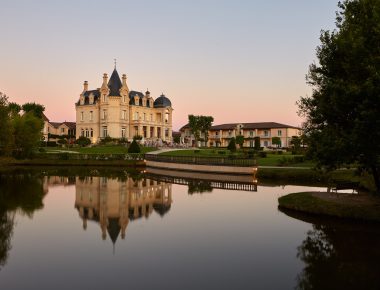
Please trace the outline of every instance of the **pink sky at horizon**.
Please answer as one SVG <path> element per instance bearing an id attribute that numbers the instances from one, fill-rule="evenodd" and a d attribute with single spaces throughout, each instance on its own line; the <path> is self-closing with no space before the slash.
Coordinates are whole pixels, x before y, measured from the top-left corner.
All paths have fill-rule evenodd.
<path id="1" fill-rule="evenodd" d="M 19 103 L 34 102 L 43 104 L 46 108 L 45 114 L 52 121 L 75 121 L 75 105 L 83 88 L 83 81 L 88 80 L 90 89 L 101 87 L 103 72 L 111 74 L 113 69 L 113 59 L 117 58 L 117 69 L 120 76 L 126 72 L 129 89 L 144 92 L 148 88 L 155 99 L 163 92 L 171 100 L 174 109 L 173 130 L 177 130 L 186 123 L 189 114 L 214 116 L 214 124 L 245 122 L 259 122 L 272 121 L 300 127 L 302 120 L 297 114 L 296 102 L 300 97 L 311 93 L 311 88 L 306 85 L 305 78 L 309 64 L 315 60 L 315 48 L 318 44 L 319 33 L 322 28 L 332 28 L 337 3 L 325 0 L 315 3 L 304 3 L 300 0 L 284 3 L 264 4 L 259 1 L 244 1 L 234 4 L 227 1 L 196 1 L 192 4 L 167 0 L 159 4 L 147 0 L 140 3 L 114 1 L 128 11 L 138 11 L 144 14 L 144 21 L 134 24 L 133 19 L 117 17 L 123 11 L 112 11 L 116 18 L 102 23 L 87 21 L 80 18 L 81 9 L 86 9 L 95 18 L 108 13 L 100 8 L 97 2 L 80 1 L 76 7 L 72 1 L 56 4 L 39 0 L 32 4 L 27 1 L 17 0 L 4 3 L 4 16 L 0 21 L 0 33 L 3 39 L 0 76 L 0 91 L 8 95 L 11 101 Z M 297 9 L 297 13 L 289 14 L 283 13 L 284 9 Z M 14 22 L 15 14 L 24 21 Z M 193 20 L 193 14 L 198 14 L 197 21 Z"/>

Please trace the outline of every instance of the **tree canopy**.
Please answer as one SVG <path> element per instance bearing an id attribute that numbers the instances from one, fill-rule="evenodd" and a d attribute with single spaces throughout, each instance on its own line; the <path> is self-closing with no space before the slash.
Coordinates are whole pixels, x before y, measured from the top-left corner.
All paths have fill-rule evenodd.
<path id="1" fill-rule="evenodd" d="M 200 138 L 200 133 L 203 133 L 205 138 L 204 139 L 204 140 L 207 144 L 208 138 L 208 132 L 211 127 L 214 120 L 215 119 L 211 116 L 205 116 L 201 115 L 197 116 L 193 115 L 189 115 L 188 118 L 189 122 L 189 126 L 196 142 L 194 143 L 198 144 L 197 143 Z"/>
<path id="2" fill-rule="evenodd" d="M 373 175 L 378 192 L 380 192 L 379 169 L 380 141 L 380 19 L 380 2 L 376 0 L 348 0 L 338 4 L 339 9 L 336 15 L 336 31 L 322 31 L 320 38 L 321 43 L 316 50 L 318 62 L 310 65 L 307 77 L 307 83 L 313 87 L 312 96 L 302 97 L 299 102 L 299 114 L 307 118 L 304 124 L 305 134 L 308 140 L 308 148 L 312 157 L 317 160 L 318 164 L 328 169 L 333 169 L 346 164 L 359 163 L 363 169 L 370 171 Z"/>
<path id="3" fill-rule="evenodd" d="M 0 93 L 0 155 L 4 155 L 8 156 L 12 154 L 18 157 L 28 157 L 38 145 L 41 139 L 42 135 L 41 131 L 43 127 L 43 123 L 42 116 L 44 108 L 42 105 L 36 104 L 25 104 L 22 106 L 15 103 L 9 103 L 6 95 Z M 19 114 L 21 106 L 24 109 L 24 114 Z"/>

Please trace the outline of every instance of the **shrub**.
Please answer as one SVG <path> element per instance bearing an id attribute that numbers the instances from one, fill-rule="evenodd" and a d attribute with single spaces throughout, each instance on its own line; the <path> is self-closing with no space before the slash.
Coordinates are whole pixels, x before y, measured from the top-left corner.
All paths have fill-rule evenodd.
<path id="1" fill-rule="evenodd" d="M 266 158 L 267 157 L 267 153 L 264 151 L 260 151 L 259 153 L 259 157 L 262 158 Z"/>
<path id="2" fill-rule="evenodd" d="M 133 140 L 131 144 L 129 145 L 128 149 L 128 153 L 140 153 L 141 150 L 139 145 L 138 144 L 136 140 Z"/>
<path id="3" fill-rule="evenodd" d="M 138 141 L 142 140 L 143 137 L 140 135 L 135 135 L 133 138 L 134 141 Z"/>
<path id="4" fill-rule="evenodd" d="M 128 143 L 128 140 L 125 138 L 122 138 L 118 139 L 118 144 L 122 144 L 123 145 Z"/>
<path id="5" fill-rule="evenodd" d="M 218 154 L 223 155 L 227 154 L 226 153 L 226 151 L 225 150 L 222 150 L 218 151 Z"/>
<path id="6" fill-rule="evenodd" d="M 293 157 L 294 163 L 301 163 L 305 161 L 305 160 L 304 156 L 295 156 Z"/>
<path id="7" fill-rule="evenodd" d="M 232 152 L 235 152 L 236 150 L 236 142 L 234 137 L 232 137 L 227 148 L 229 150 Z"/>
<path id="8" fill-rule="evenodd" d="M 39 148 L 38 150 L 40 153 L 44 153 L 47 151 L 43 148 Z"/>
<path id="9" fill-rule="evenodd" d="M 255 151 L 253 150 L 249 150 L 248 153 L 248 158 L 252 159 L 253 157 L 254 159 Z"/>
<path id="10" fill-rule="evenodd" d="M 283 153 L 284 152 L 280 150 L 278 151 L 277 152 L 278 155 L 282 155 Z"/>
<path id="11" fill-rule="evenodd" d="M 80 136 L 75 142 L 75 144 L 77 144 L 83 147 L 86 146 L 90 145 L 91 144 L 91 140 L 89 138 L 82 136 Z"/>

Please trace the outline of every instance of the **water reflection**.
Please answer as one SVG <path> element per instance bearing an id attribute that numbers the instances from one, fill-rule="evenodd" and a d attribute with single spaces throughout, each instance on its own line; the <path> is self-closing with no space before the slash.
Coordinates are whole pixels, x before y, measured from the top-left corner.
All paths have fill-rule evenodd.
<path id="1" fill-rule="evenodd" d="M 8 254 L 11 248 L 11 242 L 15 221 L 15 217 L 16 213 L 24 215 L 32 219 L 34 211 L 44 208 L 43 207 L 43 199 L 47 192 L 47 189 L 43 187 L 42 179 L 39 175 L 27 174 L 4 175 L 0 174 L 0 268 L 6 264 L 8 258 Z"/>
<path id="2" fill-rule="evenodd" d="M 108 233 L 109 238 L 115 243 L 121 231 L 121 238 L 124 239 L 126 234 L 126 230 L 129 222 L 142 217 L 148 218 L 150 214 L 154 211 L 163 216 L 169 211 L 172 203 L 172 185 L 167 183 L 145 178 L 139 179 L 127 178 L 123 180 L 104 177 L 89 177 L 81 178 L 77 177 L 75 181 L 75 207 L 78 211 L 83 223 L 83 229 L 87 229 L 87 223 L 89 220 L 99 223 L 102 240 L 106 239 Z"/>
<path id="3" fill-rule="evenodd" d="M 325 219 L 304 215 L 290 211 L 284 211 L 287 215 L 313 224 L 312 230 L 308 231 L 306 237 L 297 250 L 297 256 L 305 265 L 303 271 L 297 276 L 297 289 L 379 289 L 380 283 L 379 269 L 380 249 L 378 246 L 380 243 L 380 230 L 377 224 L 368 224 L 356 223 L 331 219 Z"/>

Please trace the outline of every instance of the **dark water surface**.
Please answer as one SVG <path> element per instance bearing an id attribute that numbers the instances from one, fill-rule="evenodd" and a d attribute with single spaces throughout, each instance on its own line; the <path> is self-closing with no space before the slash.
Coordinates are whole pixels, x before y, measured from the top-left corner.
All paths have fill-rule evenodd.
<path id="1" fill-rule="evenodd" d="M 277 207 L 277 198 L 287 193 L 309 190 L 324 190 L 316 187 L 293 186 L 258 186 L 256 191 L 216 189 L 221 184 L 197 181 L 185 185 L 173 184 L 151 176 L 122 174 L 110 175 L 88 170 L 86 174 L 66 174 L 62 176 L 48 176 L 43 172 L 29 172 L 0 174 L 0 289 L 351 289 L 380 289 L 380 231 L 378 225 L 367 225 L 312 218 L 279 211 Z"/>

